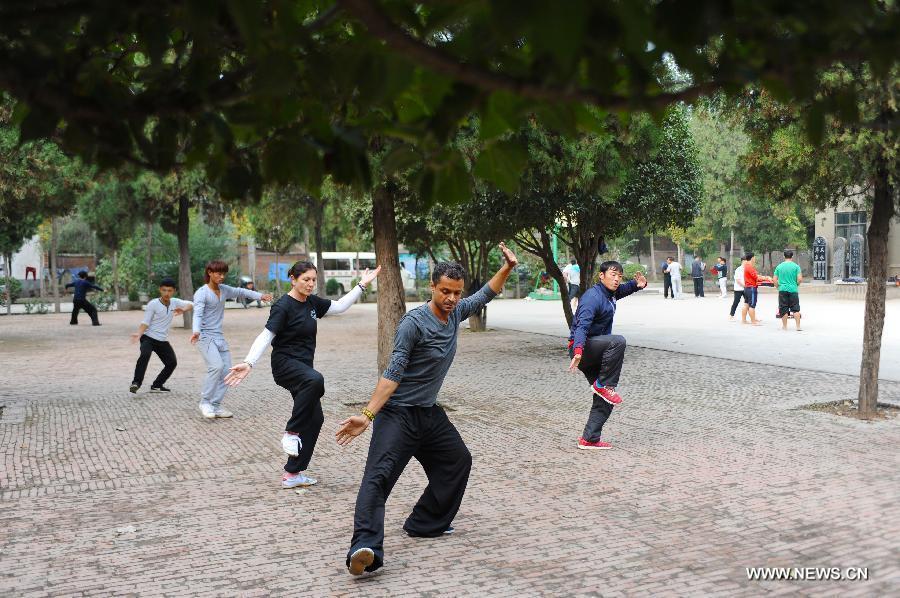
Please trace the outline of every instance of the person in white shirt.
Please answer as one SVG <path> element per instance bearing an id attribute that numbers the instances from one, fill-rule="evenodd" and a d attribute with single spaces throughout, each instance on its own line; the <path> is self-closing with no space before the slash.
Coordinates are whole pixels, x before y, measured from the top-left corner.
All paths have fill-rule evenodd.
<path id="1" fill-rule="evenodd" d="M 744 295 L 744 260 L 742 257 L 741 264 L 734 272 L 734 297 L 730 312 L 730 319 L 734 322 L 737 308 L 740 303 L 741 299 Z"/>
<path id="2" fill-rule="evenodd" d="M 682 265 L 672 257 L 668 257 L 667 260 L 667 266 L 664 272 L 671 275 L 672 285 L 672 290 L 674 299 L 682 299 L 682 282 L 681 277 Z"/>
<path id="3" fill-rule="evenodd" d="M 137 332 L 132 334 L 132 343 L 140 341 L 140 355 L 136 364 L 133 380 L 129 389 L 131 393 L 136 393 L 142 384 L 151 355 L 155 352 L 165 366 L 151 385 L 151 392 L 171 392 L 164 385 L 177 367 L 177 359 L 173 349 L 167 339 L 170 326 L 174 317 L 192 309 L 193 303 L 173 297 L 177 286 L 172 278 L 164 278 L 160 284 L 159 290 L 160 296 L 147 304 L 144 317 Z"/>
<path id="4" fill-rule="evenodd" d="M 567 284 L 567 290 L 573 313 L 577 308 L 580 286 L 580 267 L 574 257 L 562 272 Z"/>

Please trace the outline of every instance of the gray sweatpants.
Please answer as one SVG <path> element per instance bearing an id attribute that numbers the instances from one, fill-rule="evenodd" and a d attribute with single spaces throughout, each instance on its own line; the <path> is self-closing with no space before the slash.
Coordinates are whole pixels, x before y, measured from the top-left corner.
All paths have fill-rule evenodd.
<path id="1" fill-rule="evenodd" d="M 201 336 L 197 344 L 198 348 L 206 363 L 207 369 L 206 377 L 203 384 L 201 395 L 201 402 L 211 404 L 214 408 L 220 406 L 224 397 L 227 387 L 224 380 L 232 364 L 230 351 L 226 341 L 223 337 L 215 337 Z"/>

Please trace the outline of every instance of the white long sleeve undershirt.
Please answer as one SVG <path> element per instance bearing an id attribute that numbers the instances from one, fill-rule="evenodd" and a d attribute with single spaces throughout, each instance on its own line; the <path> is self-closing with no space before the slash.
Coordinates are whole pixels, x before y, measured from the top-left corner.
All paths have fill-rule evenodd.
<path id="1" fill-rule="evenodd" d="M 271 344 L 276 335 L 265 327 L 262 332 L 258 335 L 243 361 L 254 366 Z M 338 315 L 348 310 L 362 295 L 362 288 L 358 285 L 337 301 L 332 301 L 326 315 Z"/>

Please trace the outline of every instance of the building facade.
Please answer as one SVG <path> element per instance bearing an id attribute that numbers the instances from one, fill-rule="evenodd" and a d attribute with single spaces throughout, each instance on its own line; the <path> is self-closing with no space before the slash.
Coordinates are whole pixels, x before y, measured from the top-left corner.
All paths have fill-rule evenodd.
<path id="1" fill-rule="evenodd" d="M 851 277 L 865 278 L 868 272 L 866 241 L 869 219 L 867 206 L 863 202 L 849 201 L 840 204 L 835 208 L 830 208 L 816 212 L 815 225 L 816 242 L 814 249 L 818 259 L 825 258 L 825 265 L 819 272 L 826 272 L 825 280 L 831 281 Z M 891 223 L 888 244 L 888 277 L 900 277 L 900 218 L 895 217 Z M 815 251 L 818 244 L 819 251 Z"/>

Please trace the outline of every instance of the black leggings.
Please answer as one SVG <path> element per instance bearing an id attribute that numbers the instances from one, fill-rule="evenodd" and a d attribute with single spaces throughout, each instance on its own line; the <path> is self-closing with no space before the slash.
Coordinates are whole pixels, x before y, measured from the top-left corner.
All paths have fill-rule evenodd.
<path id="1" fill-rule="evenodd" d="M 293 409 L 285 429 L 289 432 L 295 433 L 300 437 L 301 447 L 298 456 L 289 456 L 284 469 L 291 474 L 306 470 L 310 462 L 324 419 L 320 398 L 324 395 L 324 376 L 309 365 L 298 360 L 273 354 L 272 359 L 272 371 L 275 382 L 290 392 L 293 398 Z"/>

